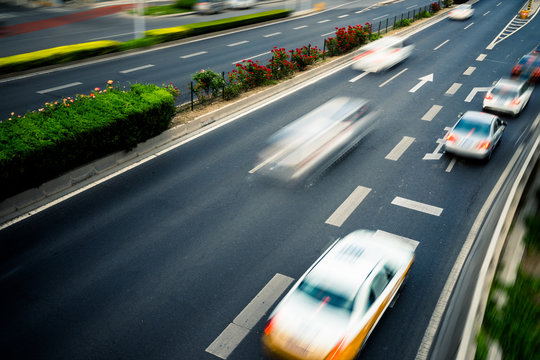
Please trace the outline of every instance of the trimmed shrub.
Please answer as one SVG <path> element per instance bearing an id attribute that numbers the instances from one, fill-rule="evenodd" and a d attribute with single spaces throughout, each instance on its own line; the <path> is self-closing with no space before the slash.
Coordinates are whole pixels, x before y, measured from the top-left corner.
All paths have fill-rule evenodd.
<path id="1" fill-rule="evenodd" d="M 61 101 L 45 104 L 44 108 L 27 113 L 23 116 L 12 114 L 11 118 L 0 123 L 0 200 L 41 184 L 67 171 L 116 151 L 127 150 L 167 129 L 175 112 L 174 97 L 169 90 L 152 85 L 135 84 L 127 91 L 115 88 L 110 80 L 106 89 L 97 88 L 89 95 L 80 95 L 74 99 L 66 98 Z"/>

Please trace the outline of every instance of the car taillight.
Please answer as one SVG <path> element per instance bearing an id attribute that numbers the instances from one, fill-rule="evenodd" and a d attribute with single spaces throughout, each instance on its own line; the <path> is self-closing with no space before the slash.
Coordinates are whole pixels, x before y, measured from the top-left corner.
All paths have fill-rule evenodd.
<path id="1" fill-rule="evenodd" d="M 451 133 L 446 136 L 446 141 L 449 142 L 453 143 L 456 142 L 457 138 L 453 133 Z"/>
<path id="2" fill-rule="evenodd" d="M 512 70 L 512 74 L 516 75 L 520 73 L 521 71 L 522 66 L 520 65 L 516 65 Z"/>
<path id="3" fill-rule="evenodd" d="M 511 103 L 513 105 L 519 105 L 520 103 L 520 99 L 518 98 L 514 99 L 513 99 Z"/>
<path id="4" fill-rule="evenodd" d="M 357 60 L 374 52 L 374 50 L 368 50 L 370 51 L 366 51 L 361 54 L 360 54 L 353 58 L 355 60 Z"/>
<path id="5" fill-rule="evenodd" d="M 488 94 L 485 95 L 485 99 L 488 100 L 492 100 L 493 98 L 493 96 L 492 95 L 488 93 Z"/>
<path id="6" fill-rule="evenodd" d="M 264 333 L 267 335 L 265 336 L 269 336 L 273 329 L 275 325 L 275 316 L 271 318 L 268 321 L 264 330 Z"/>
<path id="7" fill-rule="evenodd" d="M 342 346 L 344 342 L 345 338 L 342 338 L 337 344 L 330 352 L 328 355 L 325 359 L 326 360 L 330 360 L 337 359 L 341 353 L 342 349 Z"/>
<path id="8" fill-rule="evenodd" d="M 477 149 L 481 150 L 485 150 L 489 148 L 490 146 L 490 142 L 488 141 L 480 141 L 478 145 L 477 144 Z"/>

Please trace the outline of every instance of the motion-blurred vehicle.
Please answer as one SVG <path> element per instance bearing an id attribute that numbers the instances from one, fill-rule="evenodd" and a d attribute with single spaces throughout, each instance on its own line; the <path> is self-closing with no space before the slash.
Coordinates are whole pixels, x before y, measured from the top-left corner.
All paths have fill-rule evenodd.
<path id="1" fill-rule="evenodd" d="M 448 133 L 444 144 L 446 152 L 461 156 L 479 159 L 489 159 L 494 149 L 500 141 L 507 123 L 495 115 L 487 113 L 474 111 L 468 111 L 460 117 L 460 118 L 454 126 Z"/>
<path id="2" fill-rule="evenodd" d="M 512 76 L 515 78 L 520 78 L 528 80 L 532 83 L 536 83 L 540 77 L 540 54 L 531 52 L 531 53 L 524 55 L 515 65 L 512 70 Z"/>
<path id="3" fill-rule="evenodd" d="M 527 104 L 533 92 L 533 87 L 526 80 L 500 79 L 486 94 L 483 101 L 483 110 L 487 110 L 499 112 L 509 113 L 515 116 L 519 115 L 522 110 Z"/>
<path id="4" fill-rule="evenodd" d="M 255 0 L 227 0 L 226 2 L 226 6 L 227 8 L 236 9 L 245 9 L 250 8 L 254 6 L 256 2 Z"/>
<path id="5" fill-rule="evenodd" d="M 388 36 L 369 43 L 360 49 L 361 53 L 353 58 L 355 61 L 352 66 L 353 69 L 369 72 L 377 72 L 386 70 L 403 61 L 410 56 L 414 48 L 414 44 L 409 44 L 407 38 L 392 36 Z"/>
<path id="6" fill-rule="evenodd" d="M 293 184 L 300 182 L 311 175 L 315 175 L 329 166 L 350 149 L 364 136 L 369 132 L 374 124 L 376 114 L 367 100 L 348 97 L 338 97 L 332 99 L 281 129 L 268 139 L 268 145 L 259 155 L 259 163 L 256 167 L 257 173 L 272 179 Z"/>
<path id="7" fill-rule="evenodd" d="M 194 6 L 194 10 L 198 13 L 207 14 L 211 14 L 220 12 L 224 10 L 225 6 L 225 2 L 221 0 L 204 0 L 200 1 L 197 1 Z"/>
<path id="8" fill-rule="evenodd" d="M 300 278 L 271 313 L 262 337 L 263 350 L 272 357 L 291 359 L 353 359 L 363 346 L 378 322 L 404 282 L 414 260 L 416 245 L 404 239 L 368 230 L 357 230 L 333 243 Z"/>
<path id="9" fill-rule="evenodd" d="M 467 4 L 461 4 L 457 6 L 457 7 L 450 11 L 448 17 L 453 20 L 466 20 L 470 18 L 474 14 L 474 10 L 471 5 Z"/>

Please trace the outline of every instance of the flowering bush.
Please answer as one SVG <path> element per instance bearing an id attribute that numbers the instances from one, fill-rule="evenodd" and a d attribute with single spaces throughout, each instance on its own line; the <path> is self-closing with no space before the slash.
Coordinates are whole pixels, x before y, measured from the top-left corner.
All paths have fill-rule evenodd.
<path id="1" fill-rule="evenodd" d="M 303 46 L 302 48 L 298 48 L 294 51 L 292 50 L 290 51 L 291 57 L 291 61 L 300 72 L 306 69 L 308 65 L 315 63 L 318 59 L 322 57 L 322 51 L 315 47 L 307 46 L 309 47 Z"/>
<path id="2" fill-rule="evenodd" d="M 430 5 L 431 11 L 432 13 L 436 13 L 436 12 L 440 11 L 440 7 L 438 3 L 436 2 L 435 2 Z"/>
<path id="3" fill-rule="evenodd" d="M 273 79 L 280 79 L 284 78 L 293 74 L 295 69 L 295 65 L 290 61 L 290 57 L 288 52 L 284 48 L 280 48 L 274 47 L 271 51 L 272 57 L 269 63 Z"/>
<path id="4" fill-rule="evenodd" d="M 180 95 L 180 91 L 172 82 L 168 84 L 162 84 L 162 88 L 163 88 L 169 92 L 175 99 L 176 100 Z"/>
<path id="5" fill-rule="evenodd" d="M 193 90 L 194 90 L 200 100 L 203 101 L 207 97 L 211 95 L 214 96 L 218 96 L 220 90 L 224 87 L 225 83 L 223 77 L 211 70 L 204 70 L 204 69 L 192 76 L 193 80 L 195 80 L 196 84 Z"/>
<path id="6" fill-rule="evenodd" d="M 244 90 L 248 90 L 261 85 L 267 84 L 272 77 L 272 72 L 270 68 L 262 65 L 259 65 L 258 61 L 245 60 L 240 63 L 236 64 L 236 70 L 233 70 L 229 75 L 229 83 L 235 84 L 239 86 Z"/>
<path id="7" fill-rule="evenodd" d="M 329 55 L 333 56 L 343 54 L 363 44 L 368 40 L 371 33 L 371 24 L 367 23 L 365 25 L 349 26 L 346 28 L 336 28 L 336 36 L 332 38 L 328 38 L 326 41 L 326 45 Z"/>

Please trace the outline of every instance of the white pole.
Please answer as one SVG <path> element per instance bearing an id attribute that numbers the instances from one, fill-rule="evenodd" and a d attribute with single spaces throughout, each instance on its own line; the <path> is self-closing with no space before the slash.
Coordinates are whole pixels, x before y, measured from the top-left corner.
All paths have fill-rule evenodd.
<path id="1" fill-rule="evenodd" d="M 134 26 L 135 38 L 140 38 L 144 37 L 145 27 L 144 6 L 144 0 L 133 0 L 136 1 L 136 8 L 134 14 Z"/>

